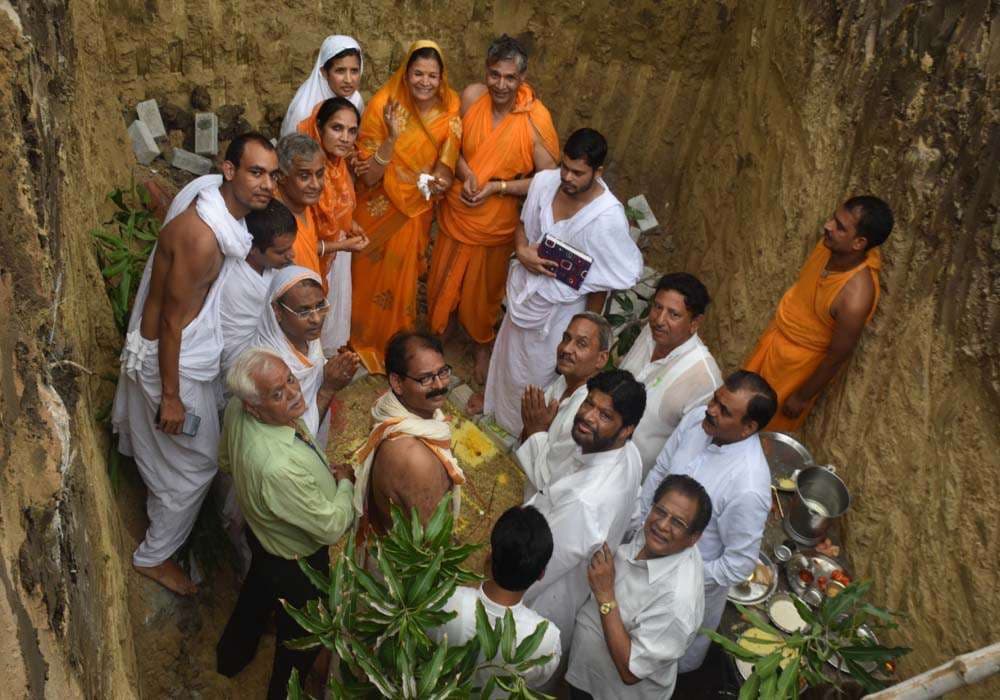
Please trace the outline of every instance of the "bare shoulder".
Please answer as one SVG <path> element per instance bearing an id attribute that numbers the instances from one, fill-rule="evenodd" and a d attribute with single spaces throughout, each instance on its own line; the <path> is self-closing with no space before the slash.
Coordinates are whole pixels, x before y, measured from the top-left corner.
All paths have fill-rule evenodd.
<path id="1" fill-rule="evenodd" d="M 488 90 L 485 84 L 476 82 L 469 85 L 463 90 L 461 97 L 461 110 L 463 114 Z"/>
<path id="2" fill-rule="evenodd" d="M 160 244 L 166 247 L 171 254 L 194 260 L 203 260 L 208 264 L 222 254 L 213 230 L 198 216 L 196 209 L 192 206 L 179 215 L 163 228 L 160 233 Z"/>
<path id="3" fill-rule="evenodd" d="M 860 270 L 846 283 L 838 296 L 837 305 L 839 312 L 851 315 L 859 315 L 866 316 L 874 304 L 876 291 L 871 272 L 867 267 Z"/>
<path id="4" fill-rule="evenodd" d="M 408 436 L 403 436 L 387 440 L 379 447 L 376 459 L 377 464 L 395 464 L 404 463 L 408 465 L 407 473 L 412 475 L 416 472 L 421 472 L 430 467 L 440 469 L 441 465 L 434 453 L 423 443 L 418 439 Z"/>

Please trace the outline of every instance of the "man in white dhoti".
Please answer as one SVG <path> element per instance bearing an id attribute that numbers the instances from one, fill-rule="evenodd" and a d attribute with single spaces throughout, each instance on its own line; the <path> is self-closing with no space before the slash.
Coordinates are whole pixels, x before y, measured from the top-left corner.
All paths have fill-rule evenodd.
<path id="1" fill-rule="evenodd" d="M 150 522 L 145 538 L 133 555 L 134 569 L 179 594 L 191 594 L 197 589 L 180 567 L 170 559 L 189 534 L 215 472 L 219 437 L 217 386 L 223 342 L 219 306 L 227 258 L 245 259 L 252 242 L 243 219 L 252 209 L 262 209 L 271 201 L 278 164 L 272 144 L 260 134 L 246 134 L 235 139 L 226 150 L 221 187 L 218 176 L 205 176 L 190 183 L 175 198 L 139 286 L 121 359 L 121 369 L 113 412 L 113 426 L 119 437 L 119 451 L 134 458 L 148 490 L 147 511 Z"/>
<path id="2" fill-rule="evenodd" d="M 641 254 L 629 235 L 623 207 L 601 177 L 608 146 L 603 136 L 592 129 L 579 129 L 566 140 L 561 168 L 537 173 L 531 183 L 515 234 L 516 260 L 512 261 L 507 283 L 507 310 L 497 337 L 488 372 L 484 409 L 504 429 L 516 437 L 521 431 L 520 399 L 526 385 L 546 386 L 555 379 L 555 352 L 562 332 L 573 315 L 585 310 L 601 312 L 608 291 L 634 287 L 643 267 Z M 589 257 L 591 265 L 577 288 L 555 277 L 556 262 L 539 256 L 539 246 L 545 239 L 555 239 L 579 252 L 578 263 Z"/>
<path id="3" fill-rule="evenodd" d="M 645 385 L 647 393 L 647 409 L 633 437 L 643 459 L 643 475 L 648 473 L 667 440 L 683 416 L 696 406 L 707 404 L 714 392 L 722 383 L 721 373 L 715 360 L 697 332 L 710 301 L 708 291 L 695 276 L 685 273 L 672 273 L 663 276 L 659 281 L 649 308 L 648 321 L 633 345 L 619 364 L 620 368 L 630 371 Z"/>
<path id="4" fill-rule="evenodd" d="M 330 35 L 323 41 L 312 71 L 309 76 L 298 88 L 288 108 L 280 130 L 280 136 L 295 133 L 300 122 L 309 116 L 318 104 L 328 99 L 339 96 L 350 100 L 360 112 L 364 110 L 364 100 L 358 90 L 363 69 L 363 59 L 360 45 L 354 38 L 342 35 Z"/>
<path id="5" fill-rule="evenodd" d="M 223 340 L 222 371 L 227 372 L 236 358 L 250 345 L 267 302 L 267 290 L 275 270 L 291 265 L 294 258 L 293 247 L 296 235 L 296 219 L 289 209 L 279 201 L 273 199 L 265 209 L 250 212 L 245 219 L 252 241 L 250 252 L 243 261 L 234 259 L 225 262 L 232 268 L 225 277 L 220 305 Z"/>
<path id="6" fill-rule="evenodd" d="M 630 438 L 643 413 L 646 392 L 630 373 L 622 370 L 610 370 L 593 376 L 587 383 L 588 393 L 575 418 L 572 435 L 578 447 L 564 468 L 545 462 L 547 433 L 535 433 L 519 450 L 518 458 L 539 492 L 528 502 L 545 516 L 553 532 L 554 553 L 542 579 L 530 587 L 523 599 L 527 605 L 560 627 L 563 650 L 570 648 L 577 611 L 589 595 L 586 570 L 591 556 L 607 541 L 614 549 L 621 542 L 634 507 L 641 480 L 641 458 Z M 560 474 L 560 478 L 550 480 L 552 473 Z"/>
<path id="7" fill-rule="evenodd" d="M 757 434 L 770 421 L 777 409 L 776 393 L 763 378 L 752 372 L 740 370 L 727 377 L 706 408 L 696 407 L 684 417 L 664 447 L 643 485 L 642 494 L 632 521 L 633 527 L 642 523 L 650 511 L 657 486 L 670 474 L 684 474 L 696 479 L 707 491 L 713 505 L 713 516 L 697 545 L 704 563 L 705 609 L 702 627 L 715 630 L 722 616 L 729 588 L 746 580 L 756 566 L 760 544 L 771 504 L 770 471 Z M 678 670 L 683 673 L 700 668 L 709 647 L 709 638 L 700 634 L 681 661 Z"/>
<path id="8" fill-rule="evenodd" d="M 577 446 L 572 436 L 572 428 L 576 415 L 588 392 L 587 381 L 606 366 L 613 336 L 611 326 L 605 318 L 592 312 L 582 312 L 574 316 L 564 332 L 557 350 L 556 369 L 558 376 L 545 390 L 529 385 L 522 396 L 522 443 L 536 433 L 547 432 L 545 463 L 555 465 L 568 464 Z M 525 481 L 525 500 L 529 499 L 537 492 L 531 481 Z"/>

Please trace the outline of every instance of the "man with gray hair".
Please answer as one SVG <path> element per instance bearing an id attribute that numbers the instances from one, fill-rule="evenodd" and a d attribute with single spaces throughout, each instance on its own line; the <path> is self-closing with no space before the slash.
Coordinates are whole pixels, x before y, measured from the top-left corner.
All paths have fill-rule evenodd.
<path id="1" fill-rule="evenodd" d="M 247 534 L 253 558 L 234 610 L 217 645 L 217 671 L 232 678 L 251 662 L 272 611 L 276 614 L 277 639 L 267 698 L 285 698 L 292 668 L 306 676 L 319 650 L 297 651 L 286 648 L 284 642 L 307 635 L 279 604 L 280 599 L 298 607 L 321 594 L 301 571 L 296 560 L 303 559 L 320 572 L 329 569 L 328 546 L 338 541 L 353 523 L 353 473 L 349 465 L 330 465 L 301 418 L 307 408 L 298 380 L 278 354 L 255 346 L 245 351 L 232 365 L 226 381 L 233 396 L 226 408 L 219 452 L 219 467 L 232 472 L 238 503 L 249 527 Z"/>
<path id="2" fill-rule="evenodd" d="M 526 82 L 527 53 L 516 40 L 504 34 L 493 42 L 487 51 L 484 82 L 471 84 L 463 91 L 461 105 L 463 131 L 462 151 L 456 167 L 456 179 L 438 209 L 439 235 L 435 243 L 428 281 L 428 314 L 431 333 L 442 334 L 457 311 L 457 318 L 476 345 L 474 379 L 481 384 L 485 382 L 492 343 L 505 289 L 508 264 L 514 245 L 514 235 L 522 202 L 535 172 L 555 167 L 559 154 L 558 136 L 549 112 Z M 475 404 L 482 405 L 482 397 L 477 395 Z"/>
<path id="3" fill-rule="evenodd" d="M 279 172 L 275 197 L 287 206 L 295 216 L 297 224 L 297 234 L 293 247 L 295 264 L 312 270 L 322 277 L 323 273 L 320 262 L 320 234 L 314 209 L 324 192 L 326 157 L 320 145 L 309 136 L 297 133 L 284 136 L 277 143 Z"/>
<path id="4" fill-rule="evenodd" d="M 521 436 L 522 446 L 516 451 L 515 456 L 528 477 L 525 483 L 525 501 L 534 495 L 540 487 L 561 477 L 562 472 L 541 474 L 535 473 L 540 466 L 547 471 L 554 467 L 572 464 L 571 458 L 577 446 L 571 435 L 574 419 L 587 394 L 587 381 L 607 365 L 613 336 L 610 324 L 603 316 L 592 312 L 581 312 L 572 317 L 557 348 L 556 359 L 557 378 L 544 390 L 530 384 L 524 391 L 521 403 L 521 413 L 524 426 Z"/>

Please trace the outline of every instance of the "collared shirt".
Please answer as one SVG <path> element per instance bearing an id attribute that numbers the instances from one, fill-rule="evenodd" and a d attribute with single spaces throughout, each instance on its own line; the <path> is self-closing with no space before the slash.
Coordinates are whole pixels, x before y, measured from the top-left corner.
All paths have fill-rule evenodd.
<path id="1" fill-rule="evenodd" d="M 347 478 L 337 484 L 329 469 L 326 459 L 301 420 L 296 429 L 262 423 L 245 411 L 241 401 L 234 397 L 227 405 L 219 452 L 219 467 L 232 473 L 238 502 L 249 527 L 267 552 L 288 559 L 309 556 L 320 548 L 337 542 L 353 522 L 353 485 Z"/>
<path id="2" fill-rule="evenodd" d="M 721 373 L 715 359 L 696 333 L 661 359 L 650 362 L 655 346 L 648 322 L 626 355 L 619 364 L 620 368 L 630 371 L 646 388 L 647 399 L 645 412 L 632 437 L 642 456 L 644 475 L 652 468 L 662 448 L 685 414 L 695 407 L 707 404 L 715 391 L 722 383 Z"/>
<path id="3" fill-rule="evenodd" d="M 615 556 L 615 597 L 623 623 L 631 640 L 629 671 L 642 680 L 630 686 L 622 681 L 607 646 L 597 603 L 592 594 L 578 613 L 566 679 L 571 685 L 592 695 L 598 700 L 658 700 L 671 697 L 676 679 L 678 662 L 697 635 L 704 611 L 703 566 L 697 547 L 692 546 L 671 556 L 645 560 L 636 559 L 645 542 L 641 534 L 630 543 L 622 545 Z"/>
<path id="4" fill-rule="evenodd" d="M 578 448 L 571 434 L 574 419 L 588 392 L 585 382 L 568 397 L 562 398 L 567 388 L 567 383 L 564 377 L 560 375 L 545 389 L 544 398 L 547 405 L 554 400 L 559 402 L 558 410 L 545 436 L 543 448 L 541 437 L 528 446 L 531 436 L 515 452 L 515 457 L 528 477 L 525 481 L 525 501 L 529 500 L 540 488 L 535 482 L 545 485 L 562 475 L 559 466 L 570 464 L 570 460 Z M 537 474 L 533 469 L 536 465 L 542 467 L 544 474 Z M 556 468 L 556 473 L 550 473 L 548 464 Z M 537 452 L 542 449 L 546 451 L 544 455 Z"/>
<path id="5" fill-rule="evenodd" d="M 449 646 L 461 646 L 476 636 L 476 603 L 481 600 L 491 623 L 495 624 L 496 620 L 503 618 L 508 610 L 512 613 L 516 628 L 515 647 L 525 638 L 535 632 L 537 626 L 546 619 L 522 603 L 509 607 L 498 604 L 488 597 L 482 588 L 458 587 L 442 609 L 446 612 L 456 612 L 457 616 L 441 627 L 428 631 L 429 637 L 440 643 L 446 635 Z M 549 625 L 538 648 L 531 658 L 538 658 L 552 654 L 551 660 L 524 673 L 523 677 L 530 687 L 537 687 L 548 681 L 559 666 L 561 654 L 559 631 L 555 624 L 548 620 Z M 476 684 L 481 687 L 493 674 L 487 668 L 478 672 Z M 506 693 L 497 689 L 491 697 L 496 698 L 506 697 Z M 502 656 L 497 652 L 498 663 L 502 662 Z"/>
<path id="6" fill-rule="evenodd" d="M 702 427 L 706 409 L 698 406 L 686 415 L 664 447 L 643 486 L 638 517 L 633 518 L 633 526 L 641 524 L 650 511 L 656 486 L 669 474 L 686 474 L 699 481 L 711 498 L 713 509 L 712 517 L 697 545 L 704 562 L 705 597 L 705 627 L 715 629 L 721 617 L 729 587 L 746 580 L 756 565 L 765 524 L 771 506 L 770 471 L 757 434 L 733 444 L 716 446 Z M 707 637 L 700 636 L 681 665 L 681 673 L 699 667 L 708 647 Z"/>

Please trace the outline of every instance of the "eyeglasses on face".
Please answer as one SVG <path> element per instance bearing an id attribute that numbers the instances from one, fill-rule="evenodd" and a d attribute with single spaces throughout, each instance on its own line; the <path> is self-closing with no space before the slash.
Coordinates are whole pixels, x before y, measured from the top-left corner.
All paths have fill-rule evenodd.
<path id="1" fill-rule="evenodd" d="M 278 302 L 283 308 L 301 320 L 305 320 L 314 314 L 321 318 L 323 318 L 330 310 L 330 305 L 328 301 L 324 300 L 321 304 L 311 308 L 297 311 L 292 309 L 282 302 Z"/>
<path id="2" fill-rule="evenodd" d="M 435 372 L 428 373 L 419 377 L 415 377 L 410 375 L 403 375 L 407 378 L 417 382 L 423 387 L 430 387 L 436 379 L 446 382 L 451 378 L 452 368 L 450 365 L 444 365 L 441 369 Z"/>

